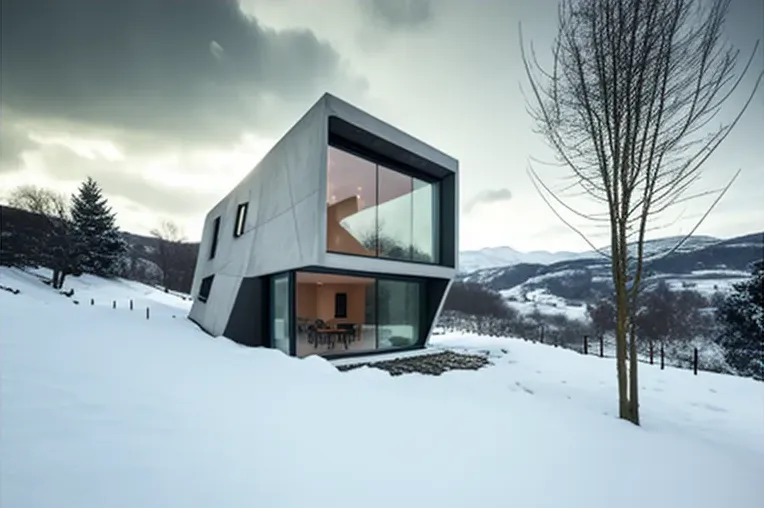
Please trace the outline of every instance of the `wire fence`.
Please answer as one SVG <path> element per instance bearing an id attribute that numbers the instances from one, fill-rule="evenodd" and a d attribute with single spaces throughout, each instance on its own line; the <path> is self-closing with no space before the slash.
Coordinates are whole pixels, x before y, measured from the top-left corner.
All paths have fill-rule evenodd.
<path id="1" fill-rule="evenodd" d="M 439 332 L 473 333 L 480 335 L 522 340 L 572 350 L 584 355 L 612 359 L 616 357 L 615 338 L 611 335 L 597 335 L 585 331 L 585 327 L 579 326 L 564 328 L 554 328 L 547 325 L 520 323 L 505 319 L 486 316 L 472 316 L 454 312 L 445 312 L 439 319 L 437 326 Z M 662 369 L 670 367 L 692 370 L 696 374 L 701 371 L 734 374 L 735 372 L 727 365 L 724 349 L 712 340 L 700 339 L 689 341 L 648 341 L 637 339 L 637 357 L 640 362 L 658 366 Z M 630 358 L 628 349 L 625 358 Z"/>

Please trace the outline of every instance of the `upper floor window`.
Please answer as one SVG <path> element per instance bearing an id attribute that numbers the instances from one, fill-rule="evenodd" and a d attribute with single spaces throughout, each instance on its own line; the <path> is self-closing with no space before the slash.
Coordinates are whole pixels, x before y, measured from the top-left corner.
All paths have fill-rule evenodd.
<path id="1" fill-rule="evenodd" d="M 221 219 L 222 218 L 218 217 L 214 220 L 213 224 L 212 241 L 209 254 L 209 259 L 213 259 L 215 256 L 217 247 L 220 225 Z"/>
<path id="2" fill-rule="evenodd" d="M 331 252 L 431 263 L 439 263 L 439 240 L 436 220 L 439 215 L 438 182 L 427 182 L 330 146 L 328 150 L 327 173 L 327 250 Z"/>
<path id="3" fill-rule="evenodd" d="M 234 232 L 234 237 L 238 237 L 242 235 L 245 231 L 246 218 L 248 207 L 248 203 L 244 203 L 239 205 L 237 209 L 235 225 Z"/>

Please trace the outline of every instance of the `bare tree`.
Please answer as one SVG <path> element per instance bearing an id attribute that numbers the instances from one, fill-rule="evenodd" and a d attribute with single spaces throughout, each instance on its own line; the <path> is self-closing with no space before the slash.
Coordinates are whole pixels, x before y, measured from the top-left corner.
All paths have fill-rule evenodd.
<path id="1" fill-rule="evenodd" d="M 635 313 L 634 321 L 641 336 L 651 341 L 666 342 L 677 342 L 690 340 L 705 332 L 710 325 L 711 316 L 704 315 L 703 310 L 709 307 L 709 303 L 700 293 L 690 290 L 673 291 L 665 281 L 661 281 L 654 287 L 641 293 L 639 301 L 639 307 Z"/>
<path id="2" fill-rule="evenodd" d="M 69 202 L 65 195 L 57 193 L 49 189 L 42 188 L 32 185 L 23 185 L 11 192 L 8 205 L 40 215 L 46 219 L 46 230 L 43 234 L 43 243 L 40 247 L 40 256 L 43 263 L 53 270 L 51 284 L 54 289 L 61 289 L 66 276 L 77 271 L 77 255 L 70 213 Z"/>
<path id="3" fill-rule="evenodd" d="M 675 205 L 697 196 L 687 193 L 698 179 L 704 163 L 735 126 L 755 94 L 762 77 L 760 72 L 745 103 L 728 121 L 711 126 L 748 71 L 758 48 L 758 42 L 740 70 L 737 51 L 726 42 L 722 34 L 730 0 L 562 0 L 559 10 L 558 34 L 552 48 L 552 65 L 548 70 L 539 63 L 534 53 L 527 54 L 520 34 L 523 60 L 530 87 L 529 111 L 539 131 L 554 151 L 557 164 L 570 170 L 566 187 L 589 199 L 599 212 L 574 206 L 560 195 L 566 190 L 552 190 L 531 166 L 528 173 L 541 196 L 562 221 L 598 250 L 581 230 L 561 215 L 558 206 L 582 219 L 599 224 L 609 231 L 610 253 L 600 252 L 611 259 L 616 308 L 616 353 L 620 417 L 639 425 L 637 360 L 633 313 L 643 274 L 645 234 L 656 218 Z M 715 200 L 688 235 L 692 234 L 734 181 L 734 176 L 726 187 L 715 192 Z"/>
<path id="4" fill-rule="evenodd" d="M 174 284 L 177 278 L 180 258 L 183 257 L 184 252 L 183 245 L 186 239 L 179 226 L 173 222 L 168 220 L 163 220 L 159 227 L 152 230 L 151 235 L 156 238 L 156 245 L 155 255 L 157 264 L 162 272 L 162 285 L 167 292 Z"/>
<path id="5" fill-rule="evenodd" d="M 616 314 L 616 310 L 612 301 L 608 298 L 603 298 L 593 304 L 587 304 L 586 310 L 595 332 L 599 337 L 615 330 Z"/>

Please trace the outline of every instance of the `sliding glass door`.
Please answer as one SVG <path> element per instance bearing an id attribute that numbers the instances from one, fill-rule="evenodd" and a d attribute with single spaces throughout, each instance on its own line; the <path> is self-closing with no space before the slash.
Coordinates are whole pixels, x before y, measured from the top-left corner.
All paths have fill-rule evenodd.
<path id="1" fill-rule="evenodd" d="M 296 272 L 295 279 L 296 335 L 295 354 L 300 357 L 315 354 L 338 355 L 415 347 L 421 338 L 424 300 L 423 282 L 415 280 L 404 280 L 334 273 Z"/>

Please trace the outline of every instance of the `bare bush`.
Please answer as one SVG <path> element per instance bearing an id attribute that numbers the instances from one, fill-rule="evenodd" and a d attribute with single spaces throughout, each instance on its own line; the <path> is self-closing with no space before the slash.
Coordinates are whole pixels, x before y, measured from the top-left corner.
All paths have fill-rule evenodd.
<path id="1" fill-rule="evenodd" d="M 51 284 L 55 289 L 61 289 L 67 275 L 79 273 L 76 244 L 68 199 L 63 195 L 50 190 L 32 185 L 25 185 L 17 188 L 10 194 L 9 203 L 13 207 L 33 213 L 45 218 L 45 230 L 39 237 L 40 245 L 36 246 L 38 250 L 37 256 L 41 264 L 50 268 L 53 272 Z"/>

